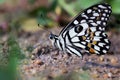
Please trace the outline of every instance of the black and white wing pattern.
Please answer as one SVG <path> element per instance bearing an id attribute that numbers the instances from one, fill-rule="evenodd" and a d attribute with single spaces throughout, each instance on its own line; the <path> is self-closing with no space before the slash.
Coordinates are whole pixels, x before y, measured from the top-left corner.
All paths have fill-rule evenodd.
<path id="1" fill-rule="evenodd" d="M 109 18 L 111 14 L 112 10 L 111 11 L 111 6 L 110 5 L 106 3 L 101 3 L 103 4 L 97 4 L 90 7 L 85 10 L 84 10 L 77 15 L 67 26 L 63 28 L 59 35 L 65 34 L 63 33 L 66 31 L 67 31 L 77 25 L 82 23 L 86 23 L 91 22 L 101 25 L 103 30 L 105 30 L 106 25 Z"/>
<path id="2" fill-rule="evenodd" d="M 108 49 L 109 51 L 110 46 L 110 42 L 107 38 L 107 34 L 105 32 L 106 25 L 110 15 L 112 11 L 111 10 L 111 6 L 106 3 L 104 3 L 100 4 L 94 5 L 90 7 L 85 10 L 80 14 L 75 17 L 60 33 L 57 39 L 57 37 L 52 37 L 55 35 L 52 35 L 51 39 L 55 38 L 54 41 L 54 45 L 58 48 L 69 53 L 79 55 L 77 56 L 82 56 L 81 50 L 86 51 L 90 53 L 102 54 L 107 53 Z"/>

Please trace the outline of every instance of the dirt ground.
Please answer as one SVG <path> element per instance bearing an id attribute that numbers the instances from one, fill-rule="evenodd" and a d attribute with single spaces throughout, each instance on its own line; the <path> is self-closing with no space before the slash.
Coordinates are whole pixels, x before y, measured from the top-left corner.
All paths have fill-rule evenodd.
<path id="1" fill-rule="evenodd" d="M 25 50 L 26 59 L 22 60 L 20 67 L 19 65 L 20 69 L 19 71 L 21 74 L 21 78 L 22 76 L 23 80 L 99 80 L 103 79 L 104 80 L 120 80 L 120 33 L 115 31 L 107 32 L 107 33 L 112 44 L 111 47 L 110 51 L 107 54 L 99 56 L 95 54 L 88 55 L 90 54 L 85 53 L 82 60 L 79 56 L 73 55 L 70 56 L 58 50 L 55 50 L 52 46 L 48 38 L 49 34 L 50 33 L 46 30 L 40 30 L 40 31 L 32 33 L 26 33 L 24 32 L 19 34 L 19 38 L 18 41 L 22 49 Z M 58 34 L 59 31 L 60 33 L 61 28 L 54 28 L 50 30 L 49 30 L 56 34 Z M 35 48 L 31 52 L 27 50 L 31 46 Z"/>

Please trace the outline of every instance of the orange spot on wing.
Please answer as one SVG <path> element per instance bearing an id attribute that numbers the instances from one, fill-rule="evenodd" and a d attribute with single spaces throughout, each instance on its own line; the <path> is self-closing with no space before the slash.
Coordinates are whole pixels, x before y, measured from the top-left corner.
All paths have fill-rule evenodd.
<path id="1" fill-rule="evenodd" d="M 86 40 L 86 37 L 84 36 L 82 36 L 83 40 Z"/>
<path id="2" fill-rule="evenodd" d="M 92 48 L 90 48 L 89 51 L 91 53 L 95 53 L 95 50 Z"/>
<path id="3" fill-rule="evenodd" d="M 94 32 L 91 32 L 90 35 L 91 38 L 95 37 L 94 36 Z"/>
<path id="4" fill-rule="evenodd" d="M 97 44 L 97 41 L 93 41 L 92 44 L 95 44 L 93 45 Z"/>
<path id="5" fill-rule="evenodd" d="M 90 49 L 91 47 L 91 43 L 88 43 L 88 45 L 87 45 Z"/>

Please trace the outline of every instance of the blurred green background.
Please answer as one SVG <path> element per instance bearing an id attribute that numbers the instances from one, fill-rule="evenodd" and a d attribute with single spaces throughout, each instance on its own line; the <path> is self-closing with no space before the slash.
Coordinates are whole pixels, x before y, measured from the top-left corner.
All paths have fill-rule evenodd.
<path id="1" fill-rule="evenodd" d="M 114 29 L 118 31 L 119 33 L 120 29 L 120 0 L 0 0 L 0 37 L 5 36 L 6 34 L 10 37 L 5 42 L 1 40 L 0 41 L 0 80 L 21 80 L 18 78 L 20 78 L 16 71 L 17 69 L 17 65 L 19 65 L 19 61 L 23 59 L 24 57 L 25 56 L 21 53 L 24 53 L 20 47 L 17 41 L 17 37 L 19 37 L 15 35 L 23 31 L 26 32 L 35 32 L 41 29 L 41 28 L 45 29 L 46 28 L 50 28 L 58 26 L 64 27 L 72 18 L 81 11 L 90 6 L 98 3 L 105 2 L 106 2 L 112 6 L 112 15 L 108 24 L 109 28 L 109 30 Z"/>
<path id="2" fill-rule="evenodd" d="M 72 18 L 82 10 L 83 10 L 92 5 L 95 4 L 103 2 L 105 2 L 109 3 L 112 7 L 112 15 L 110 21 L 112 21 L 108 24 L 111 24 L 111 27 L 115 27 L 119 28 L 120 16 L 120 1 L 118 0 L 84 0 L 0 0 L 0 33 L 9 32 L 14 29 L 19 31 L 20 30 L 22 29 L 26 31 L 35 31 L 39 29 L 39 28 L 35 27 L 39 25 L 41 27 L 49 27 L 47 28 L 58 26 L 58 25 L 63 27 L 64 26 L 68 23 L 71 19 Z"/>

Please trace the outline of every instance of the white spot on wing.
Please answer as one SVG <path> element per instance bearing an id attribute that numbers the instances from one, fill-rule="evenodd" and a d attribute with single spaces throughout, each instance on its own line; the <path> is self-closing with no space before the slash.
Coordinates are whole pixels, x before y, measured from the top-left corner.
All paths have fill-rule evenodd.
<path id="1" fill-rule="evenodd" d="M 83 16 L 85 13 L 82 13 Z"/>
<path id="2" fill-rule="evenodd" d="M 86 20 L 81 20 L 81 24 L 82 23 L 86 22 Z"/>
<path id="3" fill-rule="evenodd" d="M 99 26 L 99 30 L 102 30 L 101 26 L 100 28 Z"/>
<path id="4" fill-rule="evenodd" d="M 93 10 L 89 9 L 88 8 L 87 13 L 91 13 L 91 11 Z"/>
<path id="5" fill-rule="evenodd" d="M 99 14 L 98 13 L 94 13 L 93 16 L 99 16 Z"/>
<path id="6" fill-rule="evenodd" d="M 105 30 L 104 26 L 102 29 L 103 30 Z"/>
<path id="7" fill-rule="evenodd" d="M 90 40 L 86 40 L 84 41 L 90 42 Z"/>
<path id="8" fill-rule="evenodd" d="M 110 9 L 111 9 L 111 6 L 107 7 Z"/>
<path id="9" fill-rule="evenodd" d="M 76 24 L 80 23 L 76 20 L 72 23 Z"/>
<path id="10" fill-rule="evenodd" d="M 94 37 L 93 40 L 96 41 L 100 41 L 100 38 L 102 37 Z"/>
<path id="11" fill-rule="evenodd" d="M 100 54 L 99 52 L 95 50 L 95 53 Z"/>
<path id="12" fill-rule="evenodd" d="M 102 17 L 101 20 L 104 20 L 104 17 Z"/>
<path id="13" fill-rule="evenodd" d="M 91 31 L 94 32 L 96 31 L 96 27 L 90 27 Z"/>
<path id="14" fill-rule="evenodd" d="M 106 16 L 109 17 L 109 14 Z"/>
<path id="15" fill-rule="evenodd" d="M 108 19 L 109 18 L 105 18 L 106 22 Z"/>
<path id="16" fill-rule="evenodd" d="M 82 15 L 83 18 L 84 16 L 87 20 L 89 18 L 85 15 Z"/>
<path id="17" fill-rule="evenodd" d="M 69 49 L 66 49 L 68 53 L 73 54 Z"/>
<path id="18" fill-rule="evenodd" d="M 103 22 L 104 27 L 106 24 L 106 22 Z"/>
<path id="19" fill-rule="evenodd" d="M 101 21 L 97 21 L 97 24 L 101 24 Z"/>
<path id="20" fill-rule="evenodd" d="M 106 34 L 104 33 L 101 34 L 104 36 L 106 36 Z"/>
<path id="21" fill-rule="evenodd" d="M 69 29 L 69 34 L 71 38 L 75 36 L 77 33 L 73 30 L 75 29 L 71 29 L 70 31 Z"/>
<path id="22" fill-rule="evenodd" d="M 105 9 L 106 7 L 102 5 L 98 5 L 98 7 Z"/>
<path id="23" fill-rule="evenodd" d="M 104 41 L 108 43 L 109 42 L 108 39 L 104 39 Z"/>
<path id="24" fill-rule="evenodd" d="M 84 23 L 80 25 L 83 26 L 83 29 L 87 29 L 88 28 L 88 24 L 87 23 Z"/>
<path id="25" fill-rule="evenodd" d="M 104 14 L 103 12 L 103 16 L 106 16 L 105 12 Z"/>
<path id="26" fill-rule="evenodd" d="M 98 31 L 94 33 L 96 34 L 94 35 L 99 36 L 101 32 L 99 31 Z"/>
<path id="27" fill-rule="evenodd" d="M 71 45 L 70 41 L 69 40 L 68 36 L 66 36 L 65 39 L 66 42 L 64 43 Z"/>
<path id="28" fill-rule="evenodd" d="M 111 11 L 108 12 L 111 13 Z"/>
<path id="29" fill-rule="evenodd" d="M 102 47 L 106 44 L 103 43 L 99 43 L 97 44 Z"/>
<path id="30" fill-rule="evenodd" d="M 105 10 L 105 12 L 108 12 L 108 10 Z"/>
<path id="31" fill-rule="evenodd" d="M 93 20 L 89 20 L 89 22 L 93 22 Z"/>
<path id="32" fill-rule="evenodd" d="M 90 17 L 90 19 L 95 19 L 95 17 Z"/>
<path id="33" fill-rule="evenodd" d="M 94 49 L 98 50 L 99 51 L 100 51 L 100 47 L 99 47 L 95 45 L 94 44 Z"/>
<path id="34" fill-rule="evenodd" d="M 108 49 L 111 47 L 107 46 L 105 47 Z"/>
<path id="35" fill-rule="evenodd" d="M 78 37 L 75 37 L 71 39 L 72 42 L 76 42 L 80 41 Z"/>
<path id="36" fill-rule="evenodd" d="M 74 43 L 74 45 L 81 48 L 85 48 L 85 46 L 79 43 Z"/>
<path id="37" fill-rule="evenodd" d="M 101 12 L 100 8 L 99 10 L 98 8 L 98 12 Z"/>
<path id="38" fill-rule="evenodd" d="M 95 23 L 90 23 L 94 26 L 97 26 L 97 24 Z"/>
<path id="39" fill-rule="evenodd" d="M 71 51 L 69 51 L 72 55 L 71 50 L 73 52 L 79 56 L 81 57 L 82 56 L 80 52 L 79 52 L 75 49 L 69 46 L 67 46 Z"/>
<path id="40" fill-rule="evenodd" d="M 107 51 L 105 50 L 103 50 L 103 53 L 107 53 Z"/>
<path id="41" fill-rule="evenodd" d="M 85 42 L 80 42 L 85 45 L 87 43 Z"/>

